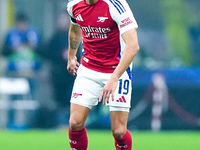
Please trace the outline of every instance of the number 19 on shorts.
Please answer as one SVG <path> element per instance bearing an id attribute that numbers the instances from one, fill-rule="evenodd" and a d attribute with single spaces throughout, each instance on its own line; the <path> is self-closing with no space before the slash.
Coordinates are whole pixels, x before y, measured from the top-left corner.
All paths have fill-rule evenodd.
<path id="1" fill-rule="evenodd" d="M 121 94 L 127 95 L 129 92 L 130 81 L 128 80 L 119 79 L 119 88 L 118 93 Z"/>

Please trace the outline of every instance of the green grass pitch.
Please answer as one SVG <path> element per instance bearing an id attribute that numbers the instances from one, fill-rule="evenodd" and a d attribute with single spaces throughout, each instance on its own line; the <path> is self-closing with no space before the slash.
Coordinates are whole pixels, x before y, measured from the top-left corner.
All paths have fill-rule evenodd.
<path id="1" fill-rule="evenodd" d="M 68 142 L 68 136 L 66 130 L 38 130 L 22 131 L 18 132 L 14 131 L 6 131 L 0 130 L 0 150 L 70 150 Z M 178 132 L 174 131 L 153 133 L 154 132 L 143 132 L 131 132 L 133 139 L 133 150 L 200 150 L 200 132 Z M 98 130 L 100 131 L 94 130 L 88 130 L 89 141 L 89 145 L 88 150 L 115 150 L 114 146 L 113 141 L 112 135 L 110 131 Z"/>

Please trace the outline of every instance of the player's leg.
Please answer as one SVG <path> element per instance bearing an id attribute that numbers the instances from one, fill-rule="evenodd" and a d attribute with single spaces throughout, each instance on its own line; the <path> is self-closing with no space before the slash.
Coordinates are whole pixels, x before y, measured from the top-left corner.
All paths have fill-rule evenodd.
<path id="1" fill-rule="evenodd" d="M 132 90 L 130 77 L 128 73 L 126 71 L 120 78 L 118 82 L 118 85 L 115 91 L 114 96 L 115 100 L 113 102 L 111 98 L 109 101 L 110 112 L 111 120 L 111 127 L 115 141 L 115 146 L 117 150 L 131 150 L 132 148 L 132 138 L 130 133 L 127 129 L 127 125 L 128 117 L 131 101 L 131 92 Z"/>
<path id="2" fill-rule="evenodd" d="M 97 105 L 99 95 L 102 89 L 102 86 L 95 80 L 99 79 L 99 73 L 93 71 L 88 69 L 81 65 L 80 65 L 77 73 L 77 77 L 75 81 L 72 93 L 71 102 L 70 120 L 69 123 L 69 134 L 70 144 L 71 148 L 73 148 L 77 150 L 87 150 L 88 140 L 85 126 L 84 125 L 91 108 L 96 105 Z"/>
<path id="3" fill-rule="evenodd" d="M 71 103 L 70 118 L 69 122 L 69 126 L 72 131 L 75 131 L 83 129 L 86 119 L 90 111 L 90 109 L 84 106 L 79 105 Z"/>
<path id="4" fill-rule="evenodd" d="M 116 150 L 132 150 L 132 138 L 130 133 L 127 129 L 128 112 L 118 111 L 112 111 L 110 112 L 111 120 L 111 127 L 113 135 L 115 140 L 115 144 Z"/>
<path id="5" fill-rule="evenodd" d="M 84 125 L 87 117 L 90 111 L 90 109 L 86 107 L 79 105 L 71 103 L 70 117 L 69 124 L 69 133 L 70 145 L 72 149 L 81 150 L 87 150 L 88 144 L 88 139 L 86 129 Z"/>

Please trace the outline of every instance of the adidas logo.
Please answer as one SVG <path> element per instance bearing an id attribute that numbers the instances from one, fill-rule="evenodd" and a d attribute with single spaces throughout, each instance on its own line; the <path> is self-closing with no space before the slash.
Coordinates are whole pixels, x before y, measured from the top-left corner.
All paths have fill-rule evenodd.
<path id="1" fill-rule="evenodd" d="M 81 21 L 83 21 L 83 19 L 80 13 L 76 18 L 76 20 Z"/>
<path id="2" fill-rule="evenodd" d="M 126 103 L 126 100 L 124 96 L 123 95 L 120 99 L 119 97 L 119 100 L 115 100 L 117 101 L 115 102 Z"/>

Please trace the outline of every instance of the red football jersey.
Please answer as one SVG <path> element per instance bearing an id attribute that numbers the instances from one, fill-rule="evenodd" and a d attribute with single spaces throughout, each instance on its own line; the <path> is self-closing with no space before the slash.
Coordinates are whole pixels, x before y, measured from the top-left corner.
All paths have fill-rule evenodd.
<path id="1" fill-rule="evenodd" d="M 84 0 L 70 0 L 67 6 L 67 9 L 71 17 L 71 23 L 79 25 L 82 30 L 83 42 L 83 56 L 81 60 L 82 65 L 88 68 L 99 72 L 108 73 L 112 73 L 118 64 L 121 56 L 123 52 L 125 45 L 124 41 L 122 40 L 121 35 L 125 32 L 131 29 L 138 27 L 137 23 L 126 1 L 124 0 L 98 0 L 95 4 L 91 5 L 87 4 Z"/>

